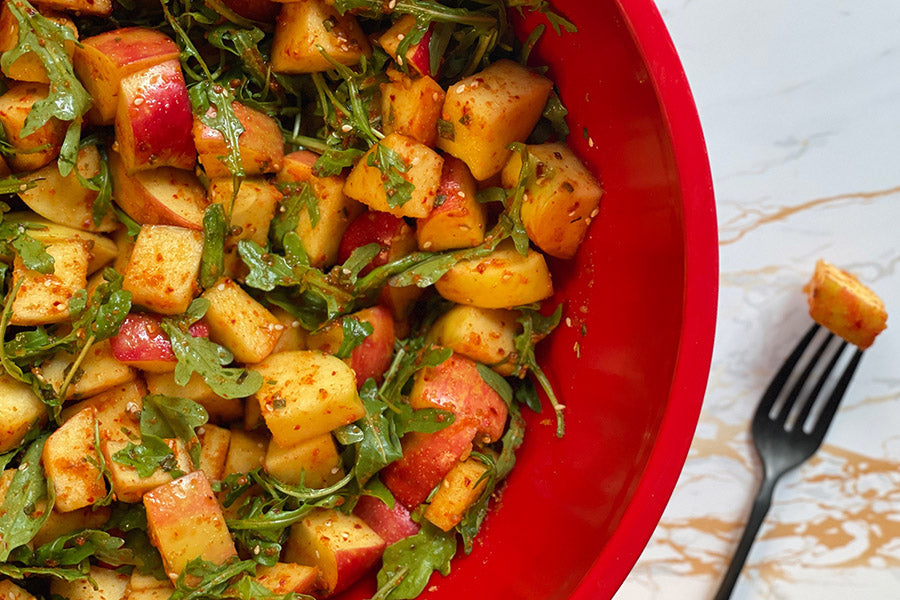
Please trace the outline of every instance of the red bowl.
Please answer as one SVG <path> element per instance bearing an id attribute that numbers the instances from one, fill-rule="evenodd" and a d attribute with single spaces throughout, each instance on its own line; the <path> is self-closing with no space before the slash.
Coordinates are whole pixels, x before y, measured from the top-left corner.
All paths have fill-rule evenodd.
<path id="1" fill-rule="evenodd" d="M 428 600 L 465 598 L 602 600 L 612 597 L 643 550 L 663 511 L 683 465 L 698 418 L 707 379 L 714 337 L 717 290 L 717 230 L 709 166 L 697 113 L 680 63 L 655 4 L 650 0 L 557 0 L 553 4 L 579 27 L 577 33 L 557 36 L 548 28 L 531 61 L 549 65 L 570 113 L 571 145 L 599 176 L 606 192 L 588 237 L 575 260 L 553 264 L 557 301 L 564 302 L 566 321 L 545 345 L 540 359 L 566 408 L 567 434 L 557 440 L 549 409 L 530 418 L 525 444 L 495 512 L 489 516 L 471 555 L 455 559 L 450 577 L 434 576 Z M 365 598 L 370 582 L 348 593 L 346 597 Z M 525 29 L 541 21 L 529 18 Z"/>

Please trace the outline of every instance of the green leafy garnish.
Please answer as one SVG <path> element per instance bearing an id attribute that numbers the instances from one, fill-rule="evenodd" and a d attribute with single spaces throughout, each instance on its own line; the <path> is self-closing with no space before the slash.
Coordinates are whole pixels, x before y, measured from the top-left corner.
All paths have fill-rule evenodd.
<path id="1" fill-rule="evenodd" d="M 33 442 L 24 453 L 11 481 L 0 510 L 0 563 L 8 560 L 12 551 L 30 541 L 49 517 L 54 503 L 53 488 L 48 485 L 41 462 L 42 450 L 48 435 L 43 435 Z M 38 503 L 42 500 L 46 500 L 45 504 L 38 509 Z"/>
<path id="2" fill-rule="evenodd" d="M 261 375 L 255 371 L 248 371 L 243 368 L 226 366 L 233 362 L 233 355 L 223 347 L 203 337 L 194 337 L 188 329 L 207 312 L 209 301 L 203 298 L 197 298 L 191 304 L 183 317 L 171 317 L 162 319 L 161 326 L 169 337 L 173 352 L 177 360 L 174 376 L 176 384 L 185 386 L 194 372 L 198 373 L 215 393 L 225 398 L 246 398 L 259 390 L 263 382 Z"/>
<path id="3" fill-rule="evenodd" d="M 203 220 L 203 246 L 200 267 L 200 283 L 203 288 L 211 288 L 224 273 L 224 244 L 227 232 L 227 225 L 224 204 L 214 203 L 205 208 Z"/>
<path id="4" fill-rule="evenodd" d="M 383 558 L 383 565 L 377 576 L 378 591 L 372 600 L 411 600 L 419 596 L 425 589 L 434 570 L 445 576 L 450 572 L 450 561 L 455 556 L 457 545 L 455 532 L 444 532 L 426 521 L 418 533 L 394 543 L 386 549 Z"/>
<path id="5" fill-rule="evenodd" d="M 346 317 L 341 321 L 342 333 L 342 341 L 340 347 L 334 355 L 342 359 L 349 358 L 355 348 L 359 347 L 364 341 L 369 336 L 373 333 L 374 329 L 371 324 L 351 317 Z"/>
<path id="6" fill-rule="evenodd" d="M 404 159 L 394 150 L 381 143 L 376 143 L 372 152 L 367 157 L 366 164 L 371 167 L 376 167 L 382 172 L 383 185 L 388 205 L 392 208 L 396 208 L 411 200 L 415 186 L 411 182 L 404 178 L 403 174 L 408 172 L 410 168 Z"/>
<path id="7" fill-rule="evenodd" d="M 77 44 L 77 37 L 72 30 L 43 16 L 26 0 L 17 0 L 6 5 L 18 25 L 18 43 L 0 57 L 0 66 L 5 72 L 17 59 L 33 51 L 46 71 L 50 84 L 48 96 L 34 103 L 26 119 L 20 137 L 26 137 L 35 132 L 52 118 L 56 118 L 69 124 L 60 152 L 58 166 L 61 175 L 67 176 L 75 166 L 80 142 L 82 119 L 92 105 L 91 97 L 75 75 L 71 60 L 66 50 L 66 43 Z"/>

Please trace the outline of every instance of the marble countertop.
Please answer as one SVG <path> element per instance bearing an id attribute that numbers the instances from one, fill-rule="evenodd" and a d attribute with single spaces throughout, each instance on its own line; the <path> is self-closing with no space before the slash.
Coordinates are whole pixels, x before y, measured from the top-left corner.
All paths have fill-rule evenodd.
<path id="1" fill-rule="evenodd" d="M 823 446 L 809 462 L 780 480 L 773 504 L 733 595 L 734 600 L 815 598 L 821 600 L 900 598 L 900 322 L 900 180 L 900 1 L 800 0 L 658 0 L 658 5 L 680 55 L 694 93 L 707 142 L 716 193 L 720 241 L 720 299 L 715 347 L 703 410 L 686 466 L 658 528 L 615 600 L 711 599 L 744 527 L 762 473 L 748 432 L 749 420 L 768 381 L 810 323 L 802 288 L 820 257 L 853 272 L 884 299 L 889 315 L 888 328 L 865 355 Z"/>

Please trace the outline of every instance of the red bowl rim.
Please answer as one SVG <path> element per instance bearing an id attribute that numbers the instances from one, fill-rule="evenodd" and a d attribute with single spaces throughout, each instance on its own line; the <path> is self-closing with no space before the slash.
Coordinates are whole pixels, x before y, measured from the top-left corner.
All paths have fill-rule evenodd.
<path id="1" fill-rule="evenodd" d="M 715 333 L 718 286 L 717 224 L 709 160 L 695 103 L 682 65 L 658 9 L 652 0 L 615 0 L 644 60 L 671 137 L 682 197 L 684 201 L 685 273 L 681 339 L 669 400 L 653 449 L 632 499 L 614 533 L 572 597 L 573 600 L 594 600 L 598 597 L 612 597 L 630 572 L 649 540 L 665 509 L 684 464 L 699 417 L 708 378 Z"/>

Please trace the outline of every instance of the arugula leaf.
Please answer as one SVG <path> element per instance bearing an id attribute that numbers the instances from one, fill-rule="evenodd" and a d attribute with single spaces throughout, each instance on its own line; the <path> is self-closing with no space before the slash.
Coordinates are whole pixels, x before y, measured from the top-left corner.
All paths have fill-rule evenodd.
<path id="1" fill-rule="evenodd" d="M 50 274 L 55 272 L 55 260 L 46 250 L 46 246 L 41 242 L 28 235 L 25 227 L 22 223 L 15 226 L 15 233 L 9 243 L 22 260 L 23 265 L 27 269 L 35 271 L 44 274 Z"/>
<path id="2" fill-rule="evenodd" d="M 243 368 L 226 366 L 234 360 L 231 353 L 208 339 L 191 335 L 188 327 L 201 318 L 209 306 L 209 301 L 203 298 L 197 298 L 190 305 L 187 312 L 180 318 L 163 318 L 160 325 L 169 337 L 173 351 L 178 361 L 175 370 L 175 382 L 179 385 L 186 385 L 193 373 L 199 373 L 216 394 L 226 398 L 242 398 L 247 397 L 258 391 L 262 384 L 262 377 L 257 371 L 248 371 Z"/>
<path id="3" fill-rule="evenodd" d="M 445 532 L 425 521 L 419 532 L 393 544 L 385 550 L 382 567 L 377 576 L 378 591 L 372 600 L 411 600 L 419 596 L 425 589 L 434 570 L 445 576 L 449 575 L 451 566 L 450 561 L 455 556 L 457 545 L 455 532 Z"/>
<path id="4" fill-rule="evenodd" d="M 235 98 L 229 87 L 217 83 L 210 78 L 192 85 L 188 88 L 188 93 L 195 115 L 205 125 L 220 132 L 224 137 L 228 151 L 228 155 L 218 157 L 235 177 L 242 177 L 246 174 L 244 169 L 239 142 L 240 137 L 245 129 L 234 109 Z"/>
<path id="5" fill-rule="evenodd" d="M 191 456 L 194 467 L 199 469 L 200 463 L 200 443 L 195 430 L 208 422 L 208 414 L 205 408 L 196 402 L 184 398 L 172 397 L 159 394 L 150 394 L 143 399 L 141 418 L 141 430 L 142 436 L 154 436 L 158 438 L 178 438 L 183 441 Z"/>
<path id="6" fill-rule="evenodd" d="M 366 164 L 371 167 L 376 167 L 381 171 L 384 188 L 388 205 L 392 208 L 396 208 L 411 200 L 415 186 L 411 182 L 404 178 L 403 174 L 408 172 L 410 167 L 399 153 L 380 142 L 375 144 L 374 148 L 367 157 Z"/>
<path id="7" fill-rule="evenodd" d="M 8 175 L 8 176 L 0 180 L 0 195 L 10 195 L 20 193 L 36 187 L 38 183 L 38 179 L 31 179 L 24 181 L 13 175 Z"/>
<path id="8" fill-rule="evenodd" d="M 495 28 L 498 23 L 496 18 L 483 12 L 460 8 L 452 8 L 430 0 L 397 0 L 391 3 L 391 10 L 398 14 L 409 14 L 421 21 L 430 22 L 444 22 L 467 25 L 482 28 Z M 334 6 L 341 14 L 353 10 L 361 10 L 366 11 L 370 14 L 378 14 L 383 12 L 385 3 L 381 0 L 335 0 Z"/>
<path id="9" fill-rule="evenodd" d="M 521 11 L 526 8 L 533 12 L 539 12 L 543 14 L 554 29 L 557 35 L 561 35 L 563 29 L 569 33 L 577 32 L 577 28 L 572 22 L 553 10 L 548 0 L 507 0 L 507 3 L 510 8 L 517 8 Z"/>
<path id="10" fill-rule="evenodd" d="M 83 117 L 91 107 L 92 99 L 74 73 L 72 62 L 66 50 L 66 43 L 78 43 L 75 33 L 66 26 L 50 20 L 42 15 L 26 0 L 7 3 L 7 8 L 18 24 L 18 43 L 0 57 L 0 66 L 5 72 L 13 62 L 30 52 L 34 52 L 46 71 L 50 84 L 48 96 L 36 102 L 27 116 L 20 136 L 25 137 L 35 132 L 52 118 L 70 122 L 60 152 L 58 166 L 61 175 L 67 176 L 75 166 L 79 145 Z"/>
<path id="11" fill-rule="evenodd" d="M 49 434 L 37 438 L 26 450 L 12 479 L 0 510 L 0 562 L 5 562 L 13 550 L 28 543 L 49 517 L 54 503 L 53 487 L 47 484 L 41 462 L 41 456 L 44 444 Z M 47 503 L 38 510 L 38 502 L 45 499 Z"/>
<path id="12" fill-rule="evenodd" d="M 311 227 L 316 227 L 320 219 L 318 200 L 309 182 L 286 182 L 275 185 L 282 192 L 283 197 L 279 204 L 279 208 L 271 222 L 269 232 L 270 238 L 275 245 L 280 247 L 286 234 L 296 230 L 300 219 L 300 214 L 304 209 L 307 213 Z"/>
<path id="13" fill-rule="evenodd" d="M 363 155 L 363 151 L 355 148 L 344 149 L 332 148 L 328 148 L 316 161 L 313 166 L 313 174 L 318 177 L 323 177 L 340 175 L 344 168 L 348 168 L 354 166 L 358 159 Z"/>
<path id="14" fill-rule="evenodd" d="M 244 574 L 254 575 L 256 571 L 256 562 L 249 560 L 243 560 L 234 559 L 220 565 L 200 558 L 196 558 L 187 563 L 175 582 L 175 591 L 169 596 L 169 600 L 199 600 L 213 598 L 221 598 L 228 587 L 232 578 Z"/>
<path id="15" fill-rule="evenodd" d="M 115 566 L 126 564 L 133 564 L 130 553 L 121 551 L 124 540 L 107 532 L 92 529 L 78 531 L 65 534 L 37 548 L 27 559 L 27 565 L 40 565 L 65 566 L 82 564 L 92 557 Z"/>
<path id="16" fill-rule="evenodd" d="M 374 329 L 370 323 L 364 322 L 352 317 L 346 317 L 341 320 L 342 334 L 342 341 L 340 347 L 334 355 L 342 359 L 349 358 L 353 350 L 361 345 L 365 340 L 369 336 L 373 333 Z"/>
<path id="17" fill-rule="evenodd" d="M 200 283 L 204 289 L 212 287 L 224 273 L 224 244 L 227 232 L 227 226 L 224 205 L 214 202 L 205 208 L 203 220 L 203 246 L 200 267 Z"/>
<path id="18" fill-rule="evenodd" d="M 138 476 L 144 478 L 152 476 L 159 468 L 171 474 L 174 479 L 183 473 L 177 468 L 177 462 L 173 451 L 165 441 L 155 436 L 144 436 L 139 445 L 131 443 L 111 456 L 115 462 L 135 468 Z"/>
<path id="19" fill-rule="evenodd" d="M 99 169 L 98 173 L 89 178 L 84 177 L 76 167 L 74 171 L 82 187 L 97 192 L 92 205 L 92 218 L 95 226 L 99 226 L 105 217 L 113 210 L 112 197 L 112 185 L 111 176 L 106 149 L 99 142 L 95 134 L 81 140 L 80 146 L 82 149 L 91 145 L 95 146 L 100 156 Z"/>
<path id="20" fill-rule="evenodd" d="M 489 367 L 481 363 L 476 363 L 477 370 L 482 379 L 495 391 L 496 391 L 507 404 L 511 403 L 513 399 L 513 391 L 512 387 L 504 377 L 494 371 Z"/>
<path id="21" fill-rule="evenodd" d="M 565 407 L 559 401 L 547 377 L 538 364 L 535 355 L 535 344 L 551 332 L 560 322 L 562 311 L 561 304 L 551 315 L 545 316 L 530 307 L 521 307 L 518 322 L 522 327 L 522 331 L 514 339 L 519 370 L 522 375 L 527 369 L 533 374 L 546 394 L 554 410 L 557 423 L 556 433 L 558 437 L 563 437 L 565 429 L 563 413 Z"/>

